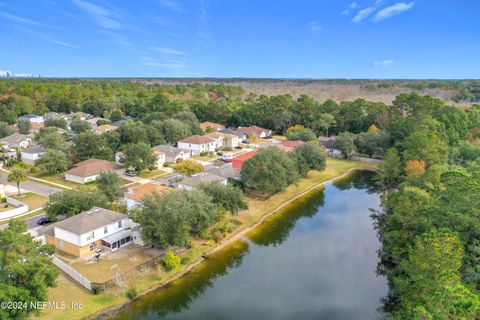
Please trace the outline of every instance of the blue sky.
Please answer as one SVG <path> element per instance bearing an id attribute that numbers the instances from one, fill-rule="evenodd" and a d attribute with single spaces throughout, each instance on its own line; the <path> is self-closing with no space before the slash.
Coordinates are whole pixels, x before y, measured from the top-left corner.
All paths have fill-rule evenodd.
<path id="1" fill-rule="evenodd" d="M 63 0 L 0 0 L 0 70 L 64 77 L 175 77 L 180 76 L 195 77 L 352 78 L 480 78 L 480 18 L 480 0 L 418 0 L 414 1 L 368 0 L 345 1 L 339 0 L 145 0 L 138 1 Z"/>

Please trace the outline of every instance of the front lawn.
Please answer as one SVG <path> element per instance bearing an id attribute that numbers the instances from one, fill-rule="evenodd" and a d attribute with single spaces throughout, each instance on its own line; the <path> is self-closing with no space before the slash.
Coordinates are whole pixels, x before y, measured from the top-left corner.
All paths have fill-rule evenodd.
<path id="1" fill-rule="evenodd" d="M 36 174 L 32 175 L 33 177 L 51 182 L 58 184 L 59 184 L 68 188 L 76 188 L 80 185 L 79 184 L 69 181 L 65 180 L 64 178 L 64 174 L 63 172 L 59 173 L 54 173 L 54 174 L 43 172 L 41 172 Z M 55 186 L 47 183 L 43 183 L 52 186 Z M 39 182 L 41 181 L 34 180 L 34 181 Z"/>
<path id="2" fill-rule="evenodd" d="M 28 205 L 29 207 L 29 211 L 36 209 L 41 207 L 47 202 L 48 198 L 40 195 L 29 192 L 20 195 L 16 195 L 10 196 Z"/>
<path id="3" fill-rule="evenodd" d="M 142 178 L 147 179 L 153 179 L 162 178 L 165 176 L 169 175 L 169 173 L 163 170 L 159 169 L 160 170 L 145 170 L 141 172 L 139 176 Z"/>

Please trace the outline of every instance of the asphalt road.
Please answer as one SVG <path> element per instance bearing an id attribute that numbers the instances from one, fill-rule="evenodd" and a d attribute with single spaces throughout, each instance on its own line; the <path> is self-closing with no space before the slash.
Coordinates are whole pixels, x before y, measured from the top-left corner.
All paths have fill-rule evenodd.
<path id="1" fill-rule="evenodd" d="M 20 188 L 40 195 L 49 197 L 48 196 L 53 193 L 59 192 L 61 190 L 56 189 L 56 188 L 45 185 L 31 181 L 25 181 L 20 183 Z M 7 176 L 4 172 L 0 172 L 0 183 L 13 186 L 16 187 L 16 183 L 12 183 L 7 181 Z"/>
<path id="2" fill-rule="evenodd" d="M 45 214 L 43 214 L 38 216 L 26 219 L 24 221 L 27 225 L 27 229 L 31 229 L 32 228 L 40 226 L 37 223 L 37 222 L 40 218 L 45 217 Z"/>

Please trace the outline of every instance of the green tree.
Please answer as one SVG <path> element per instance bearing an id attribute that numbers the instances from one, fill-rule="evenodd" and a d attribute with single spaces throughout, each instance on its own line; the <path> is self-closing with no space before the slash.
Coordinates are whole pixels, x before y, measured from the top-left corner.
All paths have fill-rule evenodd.
<path id="1" fill-rule="evenodd" d="M 70 124 L 70 126 L 71 130 L 77 133 L 86 132 L 92 130 L 92 127 L 89 122 L 82 120 L 78 118 L 73 118 Z"/>
<path id="2" fill-rule="evenodd" d="M 59 216 L 70 217 L 82 212 L 90 209 L 95 206 L 102 207 L 107 207 L 107 198 L 102 194 L 98 194 L 98 192 L 90 192 L 82 190 L 67 190 L 62 192 L 58 192 L 50 195 L 48 202 L 45 205 L 45 211 L 49 219 L 55 221 Z"/>
<path id="3" fill-rule="evenodd" d="M 0 138 L 3 138 L 12 134 L 15 132 L 13 128 L 11 128 L 7 122 L 0 121 Z"/>
<path id="4" fill-rule="evenodd" d="M 341 133 L 336 137 L 335 141 L 338 147 L 341 151 L 345 157 L 350 158 L 357 150 L 356 151 L 355 140 L 355 135 L 347 131 Z"/>
<path id="5" fill-rule="evenodd" d="M 311 142 L 296 146 L 291 154 L 292 154 L 296 163 L 297 170 L 301 176 L 306 176 L 310 170 L 323 171 L 326 167 L 326 154 L 325 149 L 316 142 Z"/>
<path id="6" fill-rule="evenodd" d="M 276 148 L 267 148 L 261 150 L 253 157 L 244 162 L 241 173 L 241 179 L 247 190 L 258 192 L 259 194 L 266 195 L 281 191 L 288 187 L 291 184 L 296 182 L 299 178 L 299 174 L 297 170 L 295 162 L 292 157 L 289 156 Z"/>
<path id="7" fill-rule="evenodd" d="M 45 120 L 44 125 L 45 123 L 45 127 L 54 127 L 63 129 L 67 129 L 68 124 L 66 120 L 64 119 L 51 119 L 49 120 Z"/>
<path id="8" fill-rule="evenodd" d="M 100 174 L 96 181 L 98 189 L 102 192 L 111 203 L 115 202 L 122 198 L 126 190 L 122 186 L 122 182 L 119 176 L 115 172 L 111 171 L 105 171 Z"/>
<path id="9" fill-rule="evenodd" d="M 0 274 L 0 301 L 12 301 L 24 302 L 28 304 L 40 301 L 46 301 L 48 297 L 47 293 L 48 288 L 54 286 L 58 271 L 53 265 L 50 255 L 55 251 L 51 246 L 42 246 L 40 242 L 34 241 L 30 235 L 26 233 L 26 225 L 23 221 L 17 220 L 11 220 L 8 227 L 4 230 L 0 230 L 0 259 L 1 263 Z M 0 319 L 29 319 L 33 314 L 39 315 L 39 310 L 28 307 L 26 308 L 0 308 Z"/>
<path id="10" fill-rule="evenodd" d="M 28 178 L 26 173 L 24 169 L 19 167 L 13 167 L 7 178 L 8 182 L 15 182 L 17 186 L 19 196 L 21 194 L 20 183 L 27 180 Z"/>
<path id="11" fill-rule="evenodd" d="M 65 141 L 63 137 L 58 131 L 56 128 L 43 128 L 36 134 L 35 138 L 39 143 L 41 145 L 46 149 L 65 150 Z"/>
<path id="12" fill-rule="evenodd" d="M 113 152 L 111 148 L 107 145 L 104 135 L 97 135 L 92 132 L 83 132 L 74 137 L 76 159 L 80 160 L 84 160 L 92 158 L 102 159 L 107 160 L 111 160 L 113 157 Z"/>
<path id="13" fill-rule="evenodd" d="M 178 163 L 174 165 L 174 169 L 179 173 L 190 177 L 194 174 L 199 173 L 204 171 L 204 168 L 202 164 L 197 161 L 193 160 L 183 160 L 178 162 Z"/>
<path id="14" fill-rule="evenodd" d="M 136 172 L 140 172 L 143 170 L 148 169 L 152 170 L 155 169 L 157 158 L 150 147 L 150 146 L 145 143 L 141 142 L 136 144 L 130 144 L 126 146 L 124 153 L 123 164 L 128 168 L 134 168 Z"/>
<path id="15" fill-rule="evenodd" d="M 23 119 L 19 121 L 17 125 L 19 130 L 19 133 L 24 134 L 29 134 L 32 127 L 32 125 L 30 121 L 28 120 L 23 120 Z"/>
<path id="16" fill-rule="evenodd" d="M 381 186 L 386 189 L 393 187 L 400 181 L 402 171 L 400 158 L 396 149 L 395 148 L 391 148 L 387 151 L 386 155 L 379 165 L 378 164 L 376 179 Z"/>
<path id="17" fill-rule="evenodd" d="M 405 141 L 403 145 L 405 150 L 403 154 L 405 160 L 422 160 L 426 162 L 428 166 L 435 164 L 447 163 L 448 147 L 445 141 L 441 139 L 437 133 L 433 132 L 422 132 L 416 132 L 410 135 Z"/>
<path id="18" fill-rule="evenodd" d="M 316 139 L 316 135 L 315 134 L 312 130 L 308 128 L 304 128 L 303 126 L 295 126 L 288 129 L 285 134 L 288 140 L 297 141 L 297 140 L 304 141 L 311 141 Z"/>
<path id="19" fill-rule="evenodd" d="M 50 173 L 56 173 L 66 171 L 70 165 L 70 162 L 67 156 L 64 152 L 60 150 L 50 149 L 39 159 L 35 161 L 35 165 L 40 168 L 44 171 Z"/>
<path id="20" fill-rule="evenodd" d="M 123 119 L 124 117 L 124 115 L 122 111 L 118 109 L 114 109 L 110 114 L 110 120 L 113 122 L 115 122 Z"/>
<path id="21" fill-rule="evenodd" d="M 225 186 L 217 182 L 212 182 L 208 183 L 202 184 L 198 187 L 212 198 L 214 203 L 222 207 L 223 209 L 231 214 L 237 214 L 240 210 L 244 210 L 248 209 L 248 204 L 244 199 L 242 190 L 229 184 Z"/>

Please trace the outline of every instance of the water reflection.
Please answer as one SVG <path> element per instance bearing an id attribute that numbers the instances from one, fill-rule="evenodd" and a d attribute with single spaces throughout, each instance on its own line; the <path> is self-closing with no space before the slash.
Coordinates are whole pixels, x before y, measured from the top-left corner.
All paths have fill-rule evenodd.
<path id="1" fill-rule="evenodd" d="M 248 235 L 251 241 L 240 241 L 214 255 L 214 260 L 206 262 L 189 275 L 166 288 L 158 290 L 133 303 L 120 312 L 114 319 L 335 319 L 374 319 L 382 316 L 377 310 L 381 305 L 379 299 L 387 294 L 387 285 L 385 279 L 375 275 L 377 260 L 376 250 L 380 247 L 367 209 L 379 207 L 379 197 L 372 191 L 371 174 L 355 175 L 339 184 L 331 185 L 288 207 L 281 213 L 267 220 L 261 228 Z"/>

